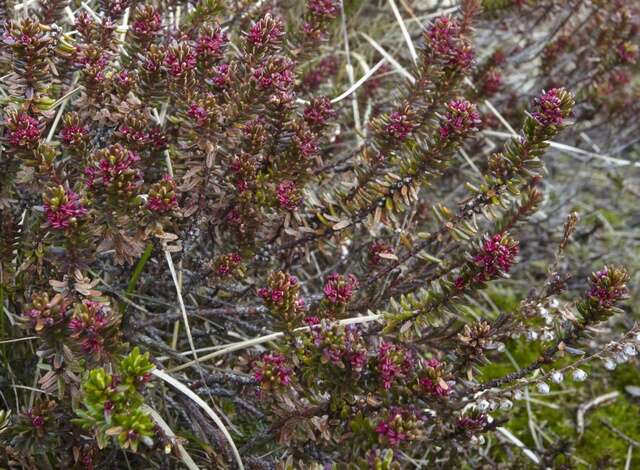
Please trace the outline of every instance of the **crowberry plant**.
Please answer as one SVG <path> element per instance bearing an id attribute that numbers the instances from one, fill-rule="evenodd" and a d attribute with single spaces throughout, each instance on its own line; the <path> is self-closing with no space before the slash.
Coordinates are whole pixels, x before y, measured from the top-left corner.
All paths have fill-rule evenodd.
<path id="1" fill-rule="evenodd" d="M 255 2 L 214 0 L 152 2 L 44 0 L 0 3 L 0 250 L 0 395 L 7 410 L 0 410 L 0 468 L 174 468 L 381 469 L 583 465 L 579 438 L 551 446 L 531 407 L 569 383 L 583 394 L 606 387 L 613 371 L 637 364 L 640 332 L 631 298 L 636 263 L 616 242 L 635 243 L 636 204 L 626 205 L 623 195 L 638 197 L 637 176 L 617 171 L 617 166 L 637 169 L 639 11 L 634 2 L 466 0 L 452 2 L 315 0 Z M 532 439 L 514 437 L 525 409 Z M 584 410 L 603 402 L 596 399 L 579 408 L 578 426 L 584 427 Z"/>

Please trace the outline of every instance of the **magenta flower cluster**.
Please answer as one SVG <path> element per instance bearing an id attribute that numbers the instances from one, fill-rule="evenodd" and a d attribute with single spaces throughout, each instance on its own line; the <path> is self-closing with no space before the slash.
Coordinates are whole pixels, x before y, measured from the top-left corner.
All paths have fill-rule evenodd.
<path id="1" fill-rule="evenodd" d="M 263 388 L 269 388 L 288 385 L 291 383 L 292 369 L 286 365 L 286 359 L 284 355 L 276 353 L 265 353 L 255 366 L 254 373 L 254 378 L 260 383 Z"/>
<path id="2" fill-rule="evenodd" d="M 284 180 L 277 185 L 276 192 L 276 196 L 281 207 L 284 209 L 293 211 L 298 208 L 302 201 L 301 195 L 294 182 L 290 180 Z"/>
<path id="3" fill-rule="evenodd" d="M 12 146 L 22 148 L 28 148 L 34 146 L 39 140 L 41 133 L 41 128 L 37 119 L 25 113 L 21 113 L 14 116 L 10 116 L 6 121 L 5 124 L 7 128 L 8 141 Z"/>
<path id="4" fill-rule="evenodd" d="M 96 354 L 103 351 L 105 339 L 103 335 L 105 329 L 109 323 L 110 319 L 110 315 L 105 305 L 91 300 L 83 300 L 82 305 L 77 307 L 68 325 L 72 333 L 70 336 L 78 341 L 83 351 L 88 354 Z"/>
<path id="5" fill-rule="evenodd" d="M 474 279 L 478 282 L 484 282 L 494 278 L 501 272 L 508 273 L 516 258 L 519 253 L 519 244 L 511 239 L 506 234 L 497 234 L 484 242 L 482 249 L 473 259 L 474 263 L 483 269 Z"/>
<path id="6" fill-rule="evenodd" d="M 466 40 L 463 38 L 461 26 L 457 20 L 446 16 L 442 16 L 437 18 L 428 30 L 426 34 L 429 47 L 438 58 L 454 68 L 463 70 L 469 67 L 473 60 L 473 53 Z"/>
<path id="7" fill-rule="evenodd" d="M 378 435 L 380 441 L 393 447 L 396 447 L 406 441 L 413 440 L 419 432 L 418 430 L 423 421 L 423 417 L 414 408 L 394 406 L 390 408 L 386 419 L 380 420 L 375 427 L 375 431 Z"/>
<path id="8" fill-rule="evenodd" d="M 310 326 L 310 330 L 314 346 L 321 352 L 321 363 L 330 363 L 343 369 L 348 363 L 353 370 L 358 371 L 362 370 L 366 364 L 368 356 L 360 330 L 355 325 L 349 325 L 345 327 L 340 326 L 330 321 L 326 320 L 321 321 L 314 317 L 307 317 L 306 321 Z"/>
<path id="9" fill-rule="evenodd" d="M 426 376 L 419 379 L 419 383 L 423 391 L 427 393 L 438 397 L 445 398 L 448 396 L 451 390 L 448 385 L 444 380 L 442 376 L 444 364 L 437 359 L 433 358 L 424 362 L 424 367 L 426 374 Z"/>
<path id="10" fill-rule="evenodd" d="M 65 230 L 69 228 L 82 217 L 87 214 L 87 210 L 82 204 L 78 195 L 70 189 L 60 187 L 55 189 L 51 196 L 45 199 L 44 206 L 46 219 L 51 228 L 58 230 Z"/>
<path id="11" fill-rule="evenodd" d="M 623 298 L 627 295 L 627 287 L 622 283 L 612 283 L 611 281 L 609 268 L 606 267 L 592 275 L 590 289 L 589 287 L 588 296 L 593 299 L 596 299 L 601 307 L 606 308 L 611 308 L 619 300 Z"/>
<path id="12" fill-rule="evenodd" d="M 312 99 L 309 105 L 304 109 L 303 116 L 306 122 L 311 126 L 319 127 L 325 124 L 330 119 L 334 117 L 336 113 L 329 99 L 325 97 Z"/>
<path id="13" fill-rule="evenodd" d="M 389 123 L 385 127 L 385 131 L 390 134 L 396 139 L 401 141 L 406 139 L 417 126 L 416 124 L 412 122 L 407 114 L 402 112 L 394 111 L 389 116 Z"/>
<path id="14" fill-rule="evenodd" d="M 379 376 L 385 390 L 389 389 L 398 381 L 407 378 L 413 372 L 415 365 L 415 361 L 414 354 L 403 346 L 388 342 L 382 341 L 379 347 L 377 358 L 377 368 Z"/>
<path id="15" fill-rule="evenodd" d="M 356 276 L 352 274 L 348 274 L 347 276 L 337 273 L 333 273 L 328 278 L 324 285 L 323 290 L 326 299 L 335 304 L 339 303 L 344 304 L 348 303 L 356 290 L 359 288 L 359 282 Z"/>
<path id="16" fill-rule="evenodd" d="M 83 141 L 89 130 L 86 127 L 77 125 L 70 125 L 62 128 L 60 134 L 62 141 L 65 145 L 73 146 L 78 145 Z"/>
<path id="17" fill-rule="evenodd" d="M 564 114 L 562 108 L 562 102 L 559 94 L 560 90 L 555 88 L 545 92 L 539 97 L 534 100 L 537 110 L 532 113 L 535 120 L 540 124 L 544 126 L 559 126 L 563 124 L 564 120 Z"/>
<path id="18" fill-rule="evenodd" d="M 464 99 L 452 100 L 447 105 L 447 111 L 439 130 L 441 139 L 445 140 L 455 136 L 463 136 L 475 130 L 480 123 L 480 116 L 475 105 Z"/>

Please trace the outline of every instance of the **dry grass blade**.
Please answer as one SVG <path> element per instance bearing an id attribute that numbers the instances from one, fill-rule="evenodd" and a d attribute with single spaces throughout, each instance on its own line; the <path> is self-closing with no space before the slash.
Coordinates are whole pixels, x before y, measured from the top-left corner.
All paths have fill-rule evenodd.
<path id="1" fill-rule="evenodd" d="M 183 463 L 191 470 L 199 470 L 200 467 L 198 467 L 186 450 L 176 439 L 176 435 L 170 427 L 156 410 L 145 404 L 142 407 L 151 417 L 156 424 L 161 428 L 165 435 L 175 441 L 174 443 L 179 453 Z"/>
<path id="2" fill-rule="evenodd" d="M 413 42 L 404 22 L 396 4 L 394 0 L 389 0 L 389 3 L 393 11 L 395 17 L 400 27 L 411 56 L 414 63 L 417 63 L 418 57 Z"/>
<path id="3" fill-rule="evenodd" d="M 353 84 L 344 92 L 331 100 L 331 103 L 336 103 L 342 100 L 350 95 L 354 92 L 368 80 L 372 76 L 386 63 L 386 59 L 381 59 L 375 66 L 368 70 L 366 74 Z"/>
<path id="4" fill-rule="evenodd" d="M 398 62 L 378 43 L 372 38 L 365 33 L 360 33 L 390 64 L 398 71 L 398 72 L 404 76 L 413 84 L 416 82 L 416 79 Z"/>
<path id="5" fill-rule="evenodd" d="M 232 449 L 236 462 L 240 470 L 244 470 L 244 466 L 236 445 L 226 427 L 220 418 L 211 407 L 196 394 L 181 382 L 163 371 L 156 369 L 153 370 L 152 374 L 164 381 L 185 395 L 196 404 L 203 409 L 206 414 L 210 417 L 219 428 Z"/>

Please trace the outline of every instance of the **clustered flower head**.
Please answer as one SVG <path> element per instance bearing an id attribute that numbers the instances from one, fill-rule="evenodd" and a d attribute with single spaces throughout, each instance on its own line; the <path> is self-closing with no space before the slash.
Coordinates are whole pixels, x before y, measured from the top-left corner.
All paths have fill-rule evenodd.
<path id="1" fill-rule="evenodd" d="M 505 233 L 501 233 L 493 236 L 485 241 L 480 252 L 473 257 L 473 262 L 482 269 L 476 276 L 476 282 L 485 282 L 496 277 L 501 273 L 508 273 L 514 263 L 516 258 L 519 253 L 519 244 Z"/>
<path id="2" fill-rule="evenodd" d="M 354 293 L 359 288 L 359 282 L 355 275 L 349 274 L 345 276 L 338 273 L 333 273 L 328 278 L 324 285 L 323 290 L 326 299 L 334 304 L 345 304 L 349 302 Z"/>
<path id="3" fill-rule="evenodd" d="M 228 43 L 228 35 L 218 26 L 214 28 L 206 28 L 200 35 L 197 40 L 196 47 L 196 51 L 200 59 L 204 57 L 217 59 L 221 58 Z"/>
<path id="4" fill-rule="evenodd" d="M 279 46 L 284 35 L 284 26 L 282 20 L 267 13 L 264 17 L 252 25 L 246 36 L 247 38 L 247 42 L 257 50 L 261 50 L 267 48 L 273 48 Z"/>
<path id="5" fill-rule="evenodd" d="M 503 79 L 502 75 L 496 68 L 492 67 L 487 72 L 483 77 L 482 88 L 482 92 L 487 96 L 491 96 L 495 94 L 501 90 L 503 86 Z"/>
<path id="6" fill-rule="evenodd" d="M 379 347 L 377 358 L 377 370 L 384 389 L 388 390 L 397 382 L 409 377 L 414 370 L 415 364 L 415 359 L 413 353 L 404 347 L 390 342 L 382 341 Z"/>
<path id="7" fill-rule="evenodd" d="M 85 143 L 87 139 L 88 129 L 72 118 L 74 116 L 68 116 L 65 122 L 61 129 L 60 134 L 63 143 L 68 146 L 76 147 Z"/>
<path id="8" fill-rule="evenodd" d="M 101 190 L 118 195 L 131 195 L 143 180 L 140 171 L 136 166 L 140 158 L 137 153 L 129 150 L 119 144 L 115 144 L 105 149 L 100 150 L 94 154 L 94 165 L 86 168 L 85 173 L 87 180 L 86 184 L 88 188 L 94 191 L 101 191 Z"/>
<path id="9" fill-rule="evenodd" d="M 630 64 L 635 64 L 637 60 L 639 48 L 636 44 L 627 41 L 620 44 L 617 49 L 617 53 L 620 59 L 623 63 Z"/>
<path id="10" fill-rule="evenodd" d="M 275 272 L 270 275 L 267 282 L 267 287 L 263 287 L 258 290 L 258 294 L 263 300 L 272 315 L 282 322 L 284 327 L 290 330 L 300 325 L 304 316 L 305 308 L 304 299 L 299 296 L 300 285 L 297 278 L 284 272 Z"/>
<path id="11" fill-rule="evenodd" d="M 464 136 L 477 129 L 477 126 L 481 123 L 480 116 L 475 105 L 464 99 L 459 99 L 451 101 L 447 105 L 447 111 L 439 130 L 441 139 L 447 139 L 456 136 Z"/>
<path id="12" fill-rule="evenodd" d="M 286 356 L 276 353 L 264 353 L 261 357 L 254 365 L 254 378 L 260 383 L 262 390 L 280 389 L 290 384 L 293 373 L 292 369 L 287 365 Z"/>
<path id="13" fill-rule="evenodd" d="M 162 180 L 152 185 L 149 191 L 147 203 L 147 207 L 150 211 L 161 214 L 169 212 L 177 208 L 178 204 L 176 190 L 176 184 L 173 178 L 169 175 L 165 175 Z"/>
<path id="14" fill-rule="evenodd" d="M 456 19 L 446 16 L 441 16 L 436 19 L 426 33 L 426 41 L 429 51 L 433 53 L 438 60 L 442 61 L 447 65 L 457 70 L 465 70 L 470 66 L 473 60 L 473 53 L 467 39 L 463 36 L 461 25 Z"/>
<path id="15" fill-rule="evenodd" d="M 413 131 L 418 126 L 416 124 L 408 113 L 403 111 L 393 111 L 388 118 L 388 122 L 385 127 L 385 132 L 389 134 L 394 138 L 401 141 L 405 140 Z"/>
<path id="16" fill-rule="evenodd" d="M 534 100 L 534 103 L 537 108 L 532 114 L 535 120 L 541 125 L 546 127 L 551 126 L 561 126 L 570 113 L 565 103 L 567 92 L 562 89 L 553 88 L 545 92 L 539 97 Z"/>
<path id="17" fill-rule="evenodd" d="M 7 139 L 12 146 L 22 149 L 28 149 L 36 146 L 41 136 L 41 126 L 38 120 L 26 113 L 10 113 L 5 120 L 4 125 L 6 129 Z"/>
<path id="18" fill-rule="evenodd" d="M 319 352 L 321 364 L 332 364 L 342 369 L 349 365 L 353 371 L 359 372 L 364 368 L 367 362 L 368 354 L 359 328 L 354 325 L 343 326 L 328 320 L 321 320 L 307 317 L 307 322 L 311 324 L 310 329 L 311 341 L 313 345 L 313 351 Z M 305 351 L 305 355 L 310 355 L 311 351 Z"/>
<path id="19" fill-rule="evenodd" d="M 471 409 L 457 419 L 457 427 L 465 433 L 469 435 L 472 435 L 482 431 L 487 426 L 488 422 L 487 416 L 483 413 L 476 409 Z"/>
<path id="20" fill-rule="evenodd" d="M 159 32 L 162 27 L 162 19 L 158 11 L 150 5 L 141 5 L 136 9 L 131 27 L 131 31 L 139 38 L 145 38 Z"/>
<path id="21" fill-rule="evenodd" d="M 439 397 L 446 398 L 449 394 L 451 390 L 448 383 L 444 379 L 444 372 L 445 364 L 437 359 L 433 358 L 424 362 L 424 370 L 425 376 L 419 379 L 419 383 L 423 391 L 432 395 Z"/>
<path id="22" fill-rule="evenodd" d="M 339 3 L 335 0 L 308 0 L 308 8 L 310 12 L 314 15 L 321 17 L 328 18 L 334 18 L 338 14 L 339 8 Z"/>
<path id="23" fill-rule="evenodd" d="M 84 353 L 96 356 L 98 357 L 104 353 L 106 348 L 116 346 L 110 341 L 114 339 L 108 333 L 108 329 L 113 326 L 117 319 L 108 305 L 86 299 L 75 305 L 68 327 L 71 332 L 71 337 L 77 341 Z"/>
<path id="24" fill-rule="evenodd" d="M 76 225 L 82 217 L 86 215 L 88 211 L 81 201 L 79 196 L 70 189 L 61 186 L 57 186 L 50 189 L 44 197 L 44 206 L 46 219 L 49 226 L 56 230 L 66 230 Z"/>
<path id="25" fill-rule="evenodd" d="M 254 70 L 253 77 L 257 84 L 259 89 L 271 92 L 287 92 L 291 87 L 295 80 L 294 71 L 294 62 L 287 58 L 280 56 L 275 56 L 258 65 Z"/>
<path id="26" fill-rule="evenodd" d="M 214 270 L 216 274 L 219 278 L 225 278 L 237 275 L 242 272 L 241 268 L 241 264 L 242 258 L 239 253 L 233 252 L 223 255 L 219 256 L 214 263 Z"/>
<path id="27" fill-rule="evenodd" d="M 578 310 L 583 317 L 583 322 L 595 322 L 604 320 L 616 311 L 615 305 L 628 296 L 628 289 L 626 284 L 630 278 L 629 274 L 625 268 L 620 266 L 605 266 L 602 270 L 592 273 L 590 281 L 590 286 L 585 297 L 577 306 Z"/>
<path id="28" fill-rule="evenodd" d="M 304 110 L 303 115 L 304 119 L 310 126 L 321 127 L 330 119 L 334 117 L 336 113 L 329 99 L 325 97 L 318 98 L 313 98 Z"/>
<path id="29" fill-rule="evenodd" d="M 30 308 L 24 311 L 22 320 L 26 323 L 26 327 L 31 329 L 38 333 L 42 332 L 64 321 L 65 319 L 65 313 L 68 305 L 63 296 L 58 294 L 51 299 L 47 293 L 35 293 L 32 297 Z"/>
<path id="30" fill-rule="evenodd" d="M 276 194 L 277 199 L 281 207 L 286 210 L 296 210 L 303 200 L 302 195 L 292 180 L 284 180 L 277 185 Z"/>
<path id="31" fill-rule="evenodd" d="M 392 407 L 388 410 L 386 418 L 379 420 L 375 428 L 380 444 L 395 447 L 400 445 L 405 442 L 413 441 L 421 438 L 423 434 L 423 418 L 416 409 L 409 407 Z"/>
<path id="32" fill-rule="evenodd" d="M 165 65 L 172 76 L 177 78 L 182 76 L 187 72 L 195 68 L 197 61 L 196 50 L 185 44 L 181 44 L 170 48 L 165 57 Z"/>

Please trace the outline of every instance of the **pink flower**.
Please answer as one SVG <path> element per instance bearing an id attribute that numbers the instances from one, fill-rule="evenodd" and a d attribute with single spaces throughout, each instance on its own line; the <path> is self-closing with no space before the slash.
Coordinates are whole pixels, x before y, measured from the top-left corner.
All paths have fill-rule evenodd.
<path id="1" fill-rule="evenodd" d="M 74 125 L 70 125 L 62 128 L 61 131 L 61 138 L 64 144 L 69 145 L 76 145 L 81 144 L 88 132 L 86 127 Z"/>
<path id="2" fill-rule="evenodd" d="M 617 53 L 620 59 L 623 63 L 630 64 L 635 64 L 637 60 L 639 47 L 631 42 L 624 42 L 617 47 Z"/>
<path id="3" fill-rule="evenodd" d="M 283 209 L 295 211 L 302 201 L 302 198 L 294 182 L 289 180 L 285 180 L 278 184 L 276 191 L 276 196 L 280 205 Z"/>
<path id="4" fill-rule="evenodd" d="M 214 75 L 211 78 L 207 79 L 207 83 L 209 83 L 219 88 L 224 88 L 227 84 L 229 80 L 229 73 L 230 69 L 228 64 L 224 63 L 214 67 L 213 68 Z"/>
<path id="5" fill-rule="evenodd" d="M 165 58 L 165 64 L 169 69 L 170 74 L 175 77 L 179 77 L 196 66 L 196 54 L 190 47 L 181 47 L 179 48 L 174 48 L 168 52 Z"/>
<path id="6" fill-rule="evenodd" d="M 87 209 L 81 204 L 79 196 L 71 190 L 59 186 L 51 191 L 48 197 L 45 197 L 44 208 L 48 224 L 54 229 L 59 230 L 65 230 L 69 228 L 87 213 Z"/>
<path id="7" fill-rule="evenodd" d="M 484 282 L 496 277 L 501 272 L 508 273 L 516 258 L 519 252 L 519 247 L 518 242 L 514 241 L 504 234 L 496 234 L 484 242 L 482 251 L 473 258 L 474 263 L 482 268 L 482 272 L 477 275 L 475 279 L 478 282 Z"/>
<path id="8" fill-rule="evenodd" d="M 162 26 L 162 20 L 160 14 L 154 9 L 147 7 L 149 9 L 143 12 L 143 16 L 135 19 L 132 25 L 132 31 L 139 36 L 149 36 L 161 30 Z"/>
<path id="9" fill-rule="evenodd" d="M 323 289 L 326 298 L 333 304 L 340 303 L 345 304 L 349 302 L 355 290 L 357 290 L 359 286 L 358 279 L 352 274 L 345 276 L 337 273 L 333 273 L 329 277 L 326 282 Z"/>
<path id="10" fill-rule="evenodd" d="M 627 295 L 627 289 L 625 285 L 611 282 L 609 268 L 606 267 L 592 275 L 590 289 L 589 287 L 588 296 L 593 299 L 596 299 L 600 306 L 604 308 L 610 308 L 619 300 L 623 298 Z"/>
<path id="11" fill-rule="evenodd" d="M 535 120 L 540 124 L 544 126 L 561 126 L 565 117 L 562 107 L 562 102 L 559 89 L 553 88 L 534 100 L 534 103 L 538 110 L 532 113 Z"/>
<path id="12" fill-rule="evenodd" d="M 5 123 L 7 130 L 8 141 L 12 146 L 22 148 L 33 148 L 37 143 L 41 134 L 41 130 L 39 121 L 33 117 L 25 113 L 20 113 L 9 117 L 8 117 Z"/>
<path id="13" fill-rule="evenodd" d="M 431 50 L 437 58 L 444 61 L 447 65 L 458 69 L 463 70 L 469 67 L 473 60 L 473 53 L 467 41 L 462 35 L 461 27 L 457 20 L 444 16 L 437 18 L 426 34 L 428 45 Z"/>
<path id="14" fill-rule="evenodd" d="M 309 0 L 308 5 L 309 11 L 313 14 L 320 17 L 333 18 L 338 14 L 339 8 L 339 3 L 334 0 Z"/>
<path id="15" fill-rule="evenodd" d="M 330 119 L 335 116 L 335 112 L 329 99 L 325 97 L 312 99 L 310 104 L 305 109 L 303 113 L 303 117 L 308 124 L 312 126 L 322 126 Z"/>
<path id="16" fill-rule="evenodd" d="M 497 70 L 492 68 L 487 73 L 484 78 L 484 81 L 482 87 L 483 92 L 488 96 L 493 95 L 502 89 L 503 83 L 503 79 L 501 74 Z"/>
<path id="17" fill-rule="evenodd" d="M 268 46 L 278 45 L 284 35 L 284 27 L 281 19 L 276 18 L 269 14 L 266 14 L 262 19 L 252 25 L 247 36 L 247 41 L 254 46 L 262 48 Z"/>
<path id="18" fill-rule="evenodd" d="M 152 185 L 149 191 L 147 203 L 147 207 L 150 211 L 158 213 L 167 213 L 177 208 L 178 204 L 176 190 L 176 184 L 172 177 L 168 174 L 163 177 L 162 180 Z"/>
<path id="19" fill-rule="evenodd" d="M 444 140 L 454 136 L 463 136 L 476 129 L 480 122 L 480 116 L 475 106 L 471 103 L 463 99 L 450 101 L 447 105 L 447 112 L 444 121 L 440 127 L 440 137 Z"/>
<path id="20" fill-rule="evenodd" d="M 286 359 L 284 355 L 276 353 L 266 353 L 261 358 L 256 365 L 254 369 L 254 378 L 261 384 L 262 388 L 266 389 L 285 386 L 291 384 L 292 369 L 286 366 Z"/>
<path id="21" fill-rule="evenodd" d="M 196 103 L 192 103 L 189 109 L 186 114 L 193 119 L 197 124 L 199 126 L 203 126 L 206 122 L 208 120 L 209 114 L 204 108 Z"/>
<path id="22" fill-rule="evenodd" d="M 414 440 L 420 436 L 423 419 L 421 415 L 411 408 L 395 407 L 391 407 L 388 412 L 386 419 L 379 421 L 374 430 L 378 435 L 381 444 L 395 447 L 406 441 L 410 441 Z"/>
<path id="23" fill-rule="evenodd" d="M 411 351 L 399 345 L 383 341 L 380 345 L 378 353 L 378 364 L 377 368 L 385 390 L 390 389 L 396 380 L 406 379 L 413 370 L 415 365 L 414 357 Z"/>
<path id="24" fill-rule="evenodd" d="M 385 127 L 385 131 L 390 134 L 396 139 L 401 141 L 407 138 L 407 136 L 418 126 L 414 123 L 412 123 L 407 115 L 403 113 L 395 111 L 389 115 L 389 123 Z"/>
<path id="25" fill-rule="evenodd" d="M 199 56 L 218 58 L 222 57 L 225 48 L 228 42 L 227 34 L 217 27 L 215 30 L 208 31 L 201 35 L 197 40 L 196 47 L 196 51 Z"/>

